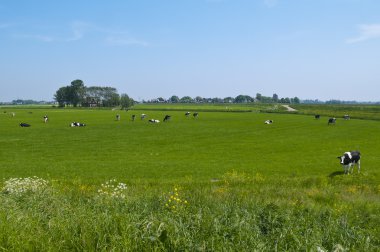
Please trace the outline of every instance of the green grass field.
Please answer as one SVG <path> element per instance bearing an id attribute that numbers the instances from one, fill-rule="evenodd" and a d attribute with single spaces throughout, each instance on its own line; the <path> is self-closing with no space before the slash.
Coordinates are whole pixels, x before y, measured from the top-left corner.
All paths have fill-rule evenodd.
<path id="1" fill-rule="evenodd" d="M 338 119 L 336 125 L 327 126 L 327 117 L 332 109 L 327 106 L 320 121 L 307 114 L 324 110 L 323 105 L 311 112 L 298 107 L 300 115 L 281 113 L 258 113 L 264 109 L 273 109 L 275 105 L 245 106 L 174 106 L 160 105 L 138 105 L 131 111 L 86 109 L 20 108 L 0 108 L 0 170 L 3 192 L 0 196 L 0 249 L 5 250 L 101 250 L 209 251 L 232 250 L 236 251 L 291 250 L 315 251 L 319 248 L 328 251 L 337 250 L 380 251 L 380 174 L 378 169 L 380 142 L 380 122 L 376 120 L 348 120 Z M 36 176 L 48 181 L 43 190 L 28 190 L 20 194 L 6 193 L 6 181 L 12 178 L 22 178 Z M 344 176 L 337 157 L 346 151 L 357 149 L 362 152 L 362 172 Z M 100 185 L 111 179 L 127 184 L 127 190 L 121 190 L 123 197 L 113 197 L 116 187 L 105 189 Z M 166 113 L 173 117 L 169 122 L 154 124 L 146 122 L 150 118 L 162 120 Z M 184 110 L 199 111 L 199 118 L 185 117 Z M 87 127 L 77 128 L 68 127 L 72 121 L 86 122 Z M 366 118 L 371 113 L 364 109 L 361 117 L 357 109 L 353 113 L 357 118 Z M 31 123 L 31 128 L 19 128 L 19 122 Z M 274 125 L 264 125 L 266 119 L 274 119 Z M 42 118 L 47 113 L 50 122 L 44 124 Z M 139 118 L 141 112 L 149 116 L 144 121 Z M 116 113 L 121 115 L 121 121 L 115 121 Z M 130 118 L 132 114 L 138 115 L 133 123 Z M 15 112 L 15 117 L 10 117 L 10 112 Z"/>

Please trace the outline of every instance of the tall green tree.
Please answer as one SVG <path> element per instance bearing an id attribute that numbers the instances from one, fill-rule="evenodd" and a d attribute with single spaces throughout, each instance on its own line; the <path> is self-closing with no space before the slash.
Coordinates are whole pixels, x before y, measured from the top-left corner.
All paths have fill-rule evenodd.
<path id="1" fill-rule="evenodd" d="M 71 85 L 69 89 L 68 96 L 70 103 L 75 107 L 76 107 L 84 101 L 85 92 L 85 88 L 84 84 L 82 80 L 81 80 L 78 79 L 71 82 Z"/>
<path id="2" fill-rule="evenodd" d="M 133 106 L 134 104 L 134 100 L 131 98 L 126 94 L 122 94 L 120 98 L 120 102 L 122 109 L 126 109 Z"/>
<path id="3" fill-rule="evenodd" d="M 67 85 L 66 87 L 62 87 L 57 90 L 54 96 L 54 99 L 58 102 L 59 106 L 60 107 L 64 107 L 68 102 L 69 104 L 69 88 Z"/>
<path id="4" fill-rule="evenodd" d="M 178 96 L 174 95 L 170 97 L 169 100 L 171 103 L 179 103 L 180 100 Z"/>

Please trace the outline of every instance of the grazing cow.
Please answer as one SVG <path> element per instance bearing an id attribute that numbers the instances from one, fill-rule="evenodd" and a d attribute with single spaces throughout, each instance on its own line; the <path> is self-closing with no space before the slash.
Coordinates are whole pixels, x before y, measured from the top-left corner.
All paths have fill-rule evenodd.
<path id="1" fill-rule="evenodd" d="M 320 115 L 318 113 L 316 116 L 315 114 L 315 119 L 320 119 Z"/>
<path id="2" fill-rule="evenodd" d="M 336 118 L 329 118 L 328 121 L 328 125 L 333 124 L 334 126 L 336 122 Z"/>
<path id="3" fill-rule="evenodd" d="M 116 116 L 116 120 L 119 121 L 120 121 L 120 114 L 117 114 Z"/>
<path id="4" fill-rule="evenodd" d="M 25 123 L 20 123 L 20 126 L 23 127 L 29 127 L 32 125 Z"/>
<path id="5" fill-rule="evenodd" d="M 346 152 L 341 156 L 340 156 L 336 158 L 340 159 L 340 163 L 343 167 L 344 171 L 345 174 L 349 174 L 353 172 L 353 166 L 356 164 L 358 167 L 358 173 L 360 173 L 360 155 L 361 155 L 359 151 L 348 151 L 350 152 Z"/>
<path id="6" fill-rule="evenodd" d="M 193 117 L 196 118 L 198 117 L 198 112 L 194 112 L 196 113 L 193 113 Z"/>
<path id="7" fill-rule="evenodd" d="M 169 115 L 165 115 L 164 119 L 162 120 L 165 122 L 171 119 L 171 116 Z"/>
<path id="8" fill-rule="evenodd" d="M 158 123 L 161 121 L 154 119 L 149 119 L 149 122 L 152 123 Z"/>
<path id="9" fill-rule="evenodd" d="M 86 124 L 77 122 L 73 122 L 69 125 L 72 127 L 82 127 L 86 126 Z"/>
<path id="10" fill-rule="evenodd" d="M 146 118 L 146 114 L 141 114 L 140 119 L 141 117 L 141 121 L 142 120 Z"/>
<path id="11" fill-rule="evenodd" d="M 346 120 L 349 120 L 350 118 L 350 116 L 349 115 L 345 115 L 342 117 Z"/>
<path id="12" fill-rule="evenodd" d="M 186 112 L 185 115 L 187 118 L 191 113 L 190 112 Z"/>
<path id="13" fill-rule="evenodd" d="M 46 115 L 42 118 L 44 119 L 44 123 L 47 123 L 48 119 L 48 116 Z"/>
<path id="14" fill-rule="evenodd" d="M 136 121 L 135 120 L 136 115 L 134 113 L 132 116 L 132 121 Z"/>
<path id="15" fill-rule="evenodd" d="M 273 122 L 273 120 L 267 120 L 263 123 L 268 124 L 272 124 Z"/>

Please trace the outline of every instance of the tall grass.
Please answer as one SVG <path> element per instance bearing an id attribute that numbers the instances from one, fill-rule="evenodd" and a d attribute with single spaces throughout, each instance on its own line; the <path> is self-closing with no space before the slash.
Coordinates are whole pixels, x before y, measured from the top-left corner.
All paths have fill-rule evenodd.
<path id="1" fill-rule="evenodd" d="M 336 249 L 349 250 L 376 251 L 380 248 L 379 215 L 379 203 L 371 200 L 379 196 L 379 189 L 374 186 L 363 186 L 361 177 L 357 180 L 345 177 L 342 185 L 336 186 L 341 178 L 316 177 L 309 179 L 289 178 L 283 181 L 264 177 L 260 174 L 251 177 L 246 174 L 233 171 L 225 174 L 223 180 L 204 183 L 189 181 L 180 185 L 160 184 L 127 184 L 126 198 L 111 197 L 97 192 L 101 185 L 74 184 L 61 181 L 51 182 L 49 187 L 37 192 L 31 192 L 21 195 L 1 194 L 0 199 L 0 246 L 6 250 L 37 250 L 41 251 L 56 250 L 62 251 L 105 250 L 201 250 L 232 250 L 236 251 L 269 250 L 325 250 L 331 251 Z M 178 189 L 180 199 L 188 201 L 174 209 L 166 207 L 168 200 Z M 355 204 L 346 200 L 355 198 Z"/>
<path id="2" fill-rule="evenodd" d="M 173 117 L 168 123 L 151 124 L 141 119 L 131 122 L 131 115 L 139 111 L 125 111 L 74 109 L 18 109 L 14 118 L 7 113 L 0 114 L 0 189 L 0 249 L 7 251 L 185 251 L 330 251 L 380 251 L 380 196 L 379 173 L 378 169 L 380 141 L 378 137 L 380 132 L 379 121 L 363 120 L 337 121 L 336 126 L 327 126 L 327 122 L 300 115 L 253 113 L 226 113 L 200 112 L 198 118 L 186 118 L 181 111 L 143 110 L 149 118 L 162 119 L 166 113 Z M 349 149 L 359 149 L 362 153 L 362 169 L 360 174 L 344 175 L 336 157 Z M 83 128 L 69 128 L 68 123 L 78 121 L 88 124 Z M 19 128 L 19 122 L 31 123 L 31 128 Z M 275 124 L 265 125 L 263 121 L 271 118 Z M 49 116 L 49 123 L 43 123 L 44 114 Z M 121 115 L 121 121 L 115 119 L 116 113 Z"/>

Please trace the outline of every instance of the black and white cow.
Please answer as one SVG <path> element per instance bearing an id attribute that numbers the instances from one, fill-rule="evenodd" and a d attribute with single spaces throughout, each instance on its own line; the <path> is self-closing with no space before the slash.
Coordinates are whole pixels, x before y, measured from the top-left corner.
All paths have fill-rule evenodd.
<path id="1" fill-rule="evenodd" d="M 86 124 L 77 122 L 73 122 L 69 125 L 72 127 L 82 127 L 86 126 Z"/>
<path id="2" fill-rule="evenodd" d="M 44 123 L 47 123 L 48 121 L 48 116 L 46 115 L 42 118 L 44 119 Z"/>
<path id="3" fill-rule="evenodd" d="M 273 120 L 267 120 L 263 123 L 268 124 L 272 124 L 273 122 Z"/>
<path id="4" fill-rule="evenodd" d="M 333 124 L 334 126 L 336 122 L 336 118 L 329 118 L 328 121 L 328 125 Z"/>
<path id="5" fill-rule="evenodd" d="M 193 112 L 193 117 L 196 118 L 197 118 L 199 114 L 197 113 L 199 112 L 195 112 L 194 114 Z"/>
<path id="6" fill-rule="evenodd" d="M 23 127 L 29 127 L 32 125 L 25 123 L 20 123 L 20 126 Z"/>
<path id="7" fill-rule="evenodd" d="M 340 163 L 343 167 L 344 171 L 345 174 L 349 174 L 353 172 L 353 166 L 356 164 L 358 167 L 358 173 L 360 173 L 360 155 L 361 155 L 359 151 L 348 151 L 350 152 L 346 152 L 341 156 L 340 156 L 336 158 L 340 159 Z"/>
<path id="8" fill-rule="evenodd" d="M 316 116 L 315 114 L 315 119 L 320 119 L 320 115 L 318 113 Z"/>
<path id="9" fill-rule="evenodd" d="M 141 121 L 142 120 L 146 118 L 146 114 L 141 114 L 140 119 L 141 117 Z"/>
<path id="10" fill-rule="evenodd" d="M 120 121 L 120 114 L 117 114 L 116 116 L 116 120 L 119 121 Z"/>
<path id="11" fill-rule="evenodd" d="M 350 120 L 350 116 L 346 114 L 347 115 L 345 115 L 342 117 L 346 120 Z"/>
<path id="12" fill-rule="evenodd" d="M 148 121 L 151 123 L 159 123 L 160 121 L 156 119 L 149 119 Z"/>
<path id="13" fill-rule="evenodd" d="M 187 118 L 191 113 L 190 112 L 186 112 L 185 115 Z"/>
<path id="14" fill-rule="evenodd" d="M 171 119 L 171 116 L 169 115 L 165 115 L 164 119 L 162 120 L 165 122 Z"/>
<path id="15" fill-rule="evenodd" d="M 133 122 L 134 120 L 135 122 L 135 119 L 136 115 L 134 113 L 131 118 Z"/>

